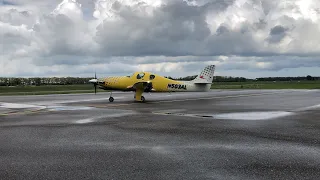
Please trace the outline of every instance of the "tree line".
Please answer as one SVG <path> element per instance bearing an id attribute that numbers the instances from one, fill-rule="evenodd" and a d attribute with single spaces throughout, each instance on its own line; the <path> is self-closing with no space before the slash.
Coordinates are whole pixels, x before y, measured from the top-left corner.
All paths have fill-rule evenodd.
<path id="1" fill-rule="evenodd" d="M 89 84 L 89 80 L 93 78 L 93 77 L 45 77 L 25 78 L 17 78 L 13 77 L 9 78 L 4 77 L 0 77 L 0 86 L 25 86 L 32 85 L 36 86 L 45 85 L 68 85 L 85 84 Z M 264 77 L 253 79 L 246 78 L 242 77 L 218 76 L 214 76 L 213 82 L 236 82 L 259 81 L 309 81 L 320 80 L 320 77 L 313 77 L 309 75 L 308 76 L 296 77 Z M 194 76 L 179 77 L 181 78 L 165 77 L 174 80 L 189 81 L 194 79 L 198 76 L 196 75 L 192 75 Z"/>
<path id="2" fill-rule="evenodd" d="M 269 77 L 257 78 L 258 81 L 304 81 L 306 80 L 311 81 L 316 80 L 320 80 L 320 77 L 313 77 L 309 75 L 308 76 L 300 77 Z"/>
<path id="3" fill-rule="evenodd" d="M 24 86 L 33 85 L 37 86 L 44 85 L 65 85 L 84 84 L 88 84 L 88 81 L 93 78 L 91 77 L 86 78 L 76 77 L 54 77 L 42 78 L 38 77 L 32 78 L 8 78 L 0 77 L 0 86 Z"/>

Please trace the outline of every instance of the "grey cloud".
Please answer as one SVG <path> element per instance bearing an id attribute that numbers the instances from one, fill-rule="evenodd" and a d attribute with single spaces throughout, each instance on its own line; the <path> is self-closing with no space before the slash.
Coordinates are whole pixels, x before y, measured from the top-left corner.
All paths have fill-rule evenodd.
<path id="1" fill-rule="evenodd" d="M 240 24 L 238 29 L 232 29 L 223 23 L 219 25 L 215 33 L 211 32 L 206 21 L 206 16 L 210 9 L 208 5 L 200 6 L 189 6 L 185 3 L 174 1 L 166 6 L 156 9 L 152 17 L 139 16 L 133 7 L 120 8 L 119 12 L 120 20 L 115 22 L 106 20 L 98 28 L 96 39 L 101 46 L 100 55 L 127 56 L 159 56 L 163 55 L 172 56 L 216 56 L 221 55 L 260 56 L 287 54 L 294 53 L 299 54 L 299 50 L 280 52 L 276 49 L 268 48 L 262 45 L 265 41 L 272 44 L 280 43 L 287 34 L 288 29 L 281 26 L 274 26 L 268 29 L 269 25 L 268 18 L 260 19 L 254 23 L 244 22 Z M 264 31 L 271 31 L 269 36 L 264 39 L 259 39 L 254 36 L 257 30 Z"/>
<path id="2" fill-rule="evenodd" d="M 270 30 L 270 35 L 277 35 L 285 33 L 288 29 L 281 26 L 282 25 L 278 25 L 274 27 Z"/>
<path id="3" fill-rule="evenodd" d="M 241 70 L 258 71 L 262 70 L 275 71 L 279 71 L 283 69 L 297 68 L 302 67 L 320 67 L 320 56 L 316 57 L 308 57 L 286 56 L 273 56 L 271 57 L 231 57 L 227 61 L 220 63 L 217 67 L 222 70 Z M 265 64 L 265 66 L 262 65 Z"/>
<path id="4" fill-rule="evenodd" d="M 123 56 L 160 55 L 176 56 L 183 55 L 192 55 L 209 56 L 231 54 L 239 54 L 252 52 L 259 53 L 255 51 L 257 44 L 250 34 L 244 34 L 249 30 L 232 31 L 223 37 L 219 37 L 212 35 L 205 20 L 205 12 L 201 11 L 202 7 L 189 6 L 185 3 L 175 2 L 156 10 L 154 17 L 137 17 L 132 14 L 134 10 L 126 8 L 125 12 L 119 13 L 122 17 L 120 21 L 112 22 L 106 21 L 99 26 L 96 38 L 101 47 L 100 51 L 106 54 L 118 56 L 125 55 Z M 217 31 L 219 36 L 229 31 L 228 28 L 221 24 Z M 247 47 L 240 47 L 245 44 Z"/>
<path id="5" fill-rule="evenodd" d="M 221 35 L 222 34 L 230 32 L 229 31 L 227 27 L 222 25 L 220 25 L 217 30 L 217 32 L 216 30 L 217 35 Z"/>
<path id="6" fill-rule="evenodd" d="M 0 3 L 0 5 L 6 5 L 4 6 L 9 5 L 16 5 L 16 4 L 10 1 L 6 0 L 2 0 Z"/>
<path id="7" fill-rule="evenodd" d="M 254 23 L 253 24 L 253 28 L 257 30 L 262 30 L 266 28 L 267 26 L 267 21 L 264 19 L 259 19 L 259 21 Z"/>
<path id="8" fill-rule="evenodd" d="M 95 43 L 93 41 L 89 31 L 86 26 L 85 22 L 76 22 L 69 17 L 62 14 L 54 15 L 43 16 L 40 23 L 34 25 L 33 29 L 37 37 L 40 37 L 41 43 L 46 45 L 49 49 L 47 51 L 39 52 L 39 55 L 45 57 L 49 56 L 64 55 L 85 56 L 89 54 L 92 55 L 92 52 L 95 47 Z"/>
<path id="9" fill-rule="evenodd" d="M 103 47 L 103 42 L 112 42 L 106 44 L 105 48 L 107 49 L 109 45 L 117 45 L 116 41 L 124 39 L 129 43 L 139 44 L 143 43 L 147 43 L 151 45 L 155 43 L 161 43 L 161 41 L 168 44 L 170 43 L 179 42 L 189 39 L 193 39 L 204 40 L 210 33 L 210 32 L 205 23 L 203 14 L 198 7 L 194 7 L 188 6 L 184 3 L 174 3 L 169 6 L 165 6 L 155 11 L 155 15 L 153 17 L 137 16 L 135 12 L 135 9 L 127 7 L 118 12 L 122 19 L 118 22 L 110 22 L 106 21 L 98 28 L 98 38 L 103 41 L 101 43 Z M 114 42 L 112 38 L 117 38 Z M 132 37 L 133 35 L 137 35 L 137 37 Z M 131 42 L 136 40 L 138 42 Z"/>
<path id="10" fill-rule="evenodd" d="M 14 26 L 19 26 L 23 24 L 29 26 L 30 29 L 35 22 L 36 18 L 34 14 L 32 12 L 28 11 L 20 11 L 16 9 L 13 8 L 2 14 L 0 14 L 0 22 L 2 22 L 10 24 Z"/>
<path id="11" fill-rule="evenodd" d="M 283 26 L 279 25 L 278 25 L 274 27 L 270 30 L 269 36 L 270 35 L 267 40 L 271 43 L 278 43 L 285 38 L 287 34 L 286 33 L 288 30 L 288 28 L 284 28 Z"/>

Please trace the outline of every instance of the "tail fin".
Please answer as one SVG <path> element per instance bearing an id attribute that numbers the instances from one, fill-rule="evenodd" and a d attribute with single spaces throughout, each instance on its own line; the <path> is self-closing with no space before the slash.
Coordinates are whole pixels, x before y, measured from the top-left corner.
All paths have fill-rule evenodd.
<path id="1" fill-rule="evenodd" d="M 206 84 L 210 84 L 212 83 L 215 69 L 215 65 L 210 65 L 206 67 L 205 68 L 194 80 L 192 80 L 193 83 Z"/>

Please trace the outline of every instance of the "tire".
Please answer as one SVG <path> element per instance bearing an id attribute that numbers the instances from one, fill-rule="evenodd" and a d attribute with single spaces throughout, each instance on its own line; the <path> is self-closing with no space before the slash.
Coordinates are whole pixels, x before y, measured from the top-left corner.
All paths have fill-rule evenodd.
<path id="1" fill-rule="evenodd" d="M 109 99 L 109 102 L 113 102 L 114 100 L 113 96 L 112 98 L 111 96 Z"/>
<path id="2" fill-rule="evenodd" d="M 143 96 L 141 96 L 141 101 L 144 102 L 145 102 L 145 97 Z"/>

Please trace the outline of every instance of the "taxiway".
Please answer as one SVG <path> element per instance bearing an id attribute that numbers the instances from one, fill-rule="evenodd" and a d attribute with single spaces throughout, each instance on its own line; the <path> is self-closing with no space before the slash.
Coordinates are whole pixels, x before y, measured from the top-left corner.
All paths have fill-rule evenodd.
<path id="1" fill-rule="evenodd" d="M 0 179 L 318 179 L 320 175 L 320 90 L 214 90 L 206 93 L 165 93 L 143 94 L 148 99 L 146 103 L 133 103 L 133 93 L 113 93 L 114 103 L 108 103 L 109 93 L 88 94 L 33 96 L 0 96 Z"/>

